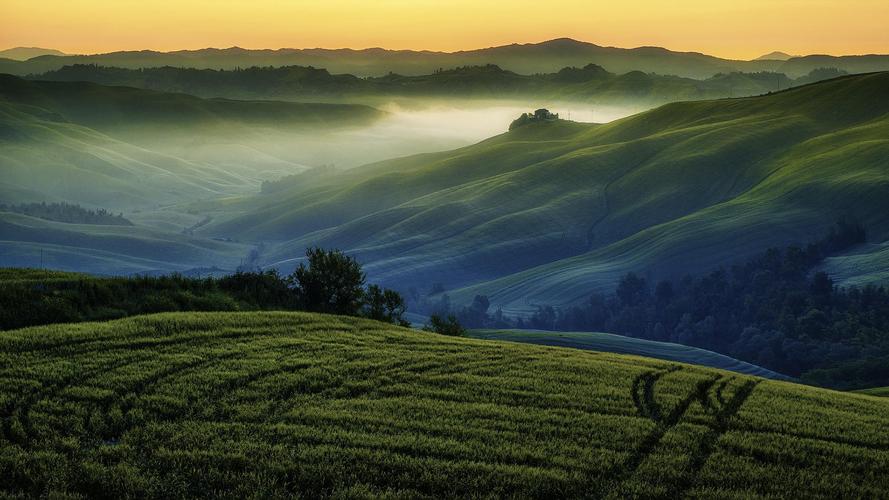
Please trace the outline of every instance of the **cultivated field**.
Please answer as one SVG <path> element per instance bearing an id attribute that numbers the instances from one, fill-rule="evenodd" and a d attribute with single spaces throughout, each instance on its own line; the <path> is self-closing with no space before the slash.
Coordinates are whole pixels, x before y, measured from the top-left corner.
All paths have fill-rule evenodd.
<path id="1" fill-rule="evenodd" d="M 0 495 L 38 495 L 171 497 L 194 496 L 363 496 L 420 497 L 482 496 L 553 497 L 700 496 L 727 498 L 747 496 L 820 497 L 889 497 L 889 401 L 881 398 L 828 391 L 703 368 L 636 357 L 513 343 L 449 338 L 359 319 L 298 313 L 190 313 L 136 317 L 112 322 L 58 325 L 5 332 L 0 336 Z"/>

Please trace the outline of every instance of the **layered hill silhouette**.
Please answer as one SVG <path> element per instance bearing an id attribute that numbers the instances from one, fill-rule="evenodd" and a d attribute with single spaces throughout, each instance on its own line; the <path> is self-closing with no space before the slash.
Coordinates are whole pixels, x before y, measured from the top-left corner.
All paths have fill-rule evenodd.
<path id="1" fill-rule="evenodd" d="M 188 50 L 168 52 L 130 51 L 91 55 L 67 56 L 45 55 L 24 61 L 0 61 L 0 72 L 20 75 L 37 74 L 74 64 L 94 64 L 127 68 L 143 68 L 165 66 L 232 69 L 236 67 L 297 65 L 323 67 L 335 73 L 349 73 L 361 76 L 381 76 L 391 72 L 407 75 L 425 75 L 436 69 L 472 65 L 496 64 L 505 69 L 523 74 L 550 73 L 565 67 L 595 63 L 614 73 L 641 71 L 695 78 L 707 78 L 715 74 L 736 71 L 780 71 L 795 79 L 819 67 L 833 67 L 852 73 L 889 69 L 889 55 L 840 56 L 809 56 L 781 61 L 771 60 L 745 61 L 729 60 L 694 52 L 676 52 L 659 47 L 617 48 L 563 38 L 538 43 L 516 44 L 457 52 L 441 52 L 381 49 L 305 49 L 251 50 L 240 48 Z"/>
<path id="2" fill-rule="evenodd" d="M 0 59 L 6 59 L 18 61 L 25 61 L 33 58 L 47 55 L 58 56 L 65 56 L 66 54 L 58 50 L 36 47 L 15 47 L 10 49 L 0 50 Z"/>
<path id="3" fill-rule="evenodd" d="M 675 103 L 605 125 L 583 124 L 561 120 L 532 123 L 465 149 L 386 161 L 343 174 L 323 175 L 309 183 L 296 183 L 244 201 L 234 209 L 241 214 L 203 227 L 204 233 L 219 237 L 235 234 L 276 244 L 263 258 L 266 265 L 289 267 L 309 244 L 340 248 L 358 256 L 374 279 L 403 287 L 443 283 L 455 302 L 470 302 L 475 294 L 483 294 L 507 311 L 528 311 L 541 304 L 566 304 L 582 300 L 593 290 L 610 291 L 619 277 L 631 270 L 653 278 L 671 278 L 732 263 L 774 245 L 810 242 L 840 217 L 852 217 L 864 224 L 873 242 L 889 240 L 889 170 L 889 72 L 839 78 L 761 97 Z M 874 257 L 871 265 L 884 267 L 885 261 Z"/>
<path id="4" fill-rule="evenodd" d="M 616 104 L 629 102 L 638 105 L 662 104 L 671 101 L 755 95 L 838 76 L 845 73 L 835 69 L 817 69 L 795 80 L 774 72 L 740 73 L 721 73 L 703 80 L 635 71 L 622 74 L 614 74 L 595 64 L 562 68 L 555 72 L 524 75 L 491 64 L 438 70 L 429 74 L 412 76 L 392 73 L 381 77 L 362 78 L 349 74 L 331 74 L 327 69 L 301 66 L 269 67 L 254 67 L 230 70 L 218 70 L 171 67 L 133 69 L 77 64 L 31 77 L 40 80 L 77 82 L 86 81 L 107 85 L 138 87 L 167 92 L 182 92 L 207 97 L 222 97 L 242 99 L 286 99 L 365 100 L 373 98 L 411 97 L 424 98 L 538 99 Z"/>

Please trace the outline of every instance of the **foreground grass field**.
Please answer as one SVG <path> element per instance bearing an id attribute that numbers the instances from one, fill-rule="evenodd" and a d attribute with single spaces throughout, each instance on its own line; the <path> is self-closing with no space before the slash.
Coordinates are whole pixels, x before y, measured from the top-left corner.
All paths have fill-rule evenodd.
<path id="1" fill-rule="evenodd" d="M 469 337 L 480 339 L 518 342 L 541 345 L 565 347 L 622 354 L 629 354 L 698 365 L 779 380 L 791 380 L 791 378 L 768 369 L 708 350 L 672 343 L 655 341 L 599 332 L 561 332 L 513 329 L 492 330 L 481 329 L 469 331 Z"/>
<path id="2" fill-rule="evenodd" d="M 0 338 L 0 493 L 13 496 L 47 495 L 180 497 L 185 496 L 390 496 L 394 497 L 457 496 L 579 497 L 676 496 L 882 497 L 889 497 L 889 434 L 889 401 L 877 397 L 839 393 L 686 365 L 620 355 L 501 342 L 449 338 L 359 319 L 297 313 L 209 313 L 144 316 L 111 322 L 59 325 L 6 332 Z"/>

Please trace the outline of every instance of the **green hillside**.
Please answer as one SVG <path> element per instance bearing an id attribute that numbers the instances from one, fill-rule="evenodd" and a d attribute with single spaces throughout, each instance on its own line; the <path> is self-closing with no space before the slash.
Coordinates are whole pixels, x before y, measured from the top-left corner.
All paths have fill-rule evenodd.
<path id="1" fill-rule="evenodd" d="M 508 312 L 528 312 L 540 304 L 561 305 L 579 301 L 595 290 L 611 292 L 618 278 L 631 270 L 657 281 L 734 263 L 770 246 L 809 242 L 841 217 L 853 217 L 866 227 L 872 242 L 889 241 L 889 207 L 885 193 L 889 183 L 885 160 L 889 154 L 889 72 L 840 78 L 761 97 L 676 103 L 604 125 L 554 121 L 534 123 L 463 149 L 383 162 L 321 180 L 311 187 L 296 186 L 231 205 L 239 214 L 228 219 L 221 217 L 201 230 L 218 238 L 234 235 L 275 242 L 262 263 L 287 267 L 310 245 L 341 248 L 359 257 L 373 279 L 403 287 L 428 288 L 442 282 L 455 303 L 467 304 L 479 293 Z"/>
<path id="2" fill-rule="evenodd" d="M 128 128 L 139 128 L 144 132 L 147 127 L 189 128 L 198 125 L 205 127 L 260 126 L 285 128 L 294 127 L 344 126 L 368 123 L 383 116 L 382 112 L 370 107 L 358 105 L 204 99 L 181 93 L 161 92 L 134 88 L 105 86 L 87 82 L 60 82 L 28 81 L 9 75 L 0 75 L 0 100 L 47 109 L 59 114 L 69 121 L 101 130 Z"/>
<path id="3" fill-rule="evenodd" d="M 889 460 L 886 428 L 889 402 L 881 398 L 834 392 L 686 365 L 625 356 L 501 342 L 449 338 L 358 319 L 297 313 L 150 315 L 106 323 L 69 324 L 5 332 L 0 338 L 0 413 L 3 419 L 0 436 L 0 492 L 14 496 L 203 497 L 214 491 L 233 496 L 444 497 L 458 496 L 585 497 L 885 497 Z"/>
<path id="4" fill-rule="evenodd" d="M 214 267 L 232 270 L 244 261 L 253 247 L 247 244 L 195 238 L 179 233 L 138 226 L 72 224 L 49 221 L 14 213 L 0 211 L 0 252 L 4 267 L 37 267 L 43 265 L 49 268 L 73 270 L 103 275 L 122 275 L 135 273 L 185 271 L 193 268 Z"/>
<path id="5" fill-rule="evenodd" d="M 792 380 L 788 377 L 761 367 L 704 349 L 672 343 L 655 341 L 599 332 L 561 332 L 530 330 L 481 330 L 469 330 L 469 337 L 479 339 L 518 342 L 531 344 L 575 348 L 588 350 L 648 357 L 697 365 L 778 380 Z"/>
<path id="6" fill-rule="evenodd" d="M 270 166 L 266 171 L 253 172 L 227 165 L 214 165 L 186 160 L 116 139 L 89 127 L 67 121 L 55 112 L 35 107 L 0 101 L 0 166 L 4 174 L 0 181 L 0 199 L 6 202 L 70 201 L 89 206 L 101 206 L 117 208 L 150 207 L 188 199 L 204 199 L 258 188 L 261 179 L 277 169 Z M 277 172 L 289 172 L 279 166 Z"/>
<path id="7" fill-rule="evenodd" d="M 287 152 L 307 136 L 335 129 L 373 123 L 385 114 L 367 106 L 240 101 L 196 98 L 192 96 L 78 82 L 35 82 L 0 74 L 0 166 L 5 174 L 0 181 L 0 200 L 7 202 L 32 201 L 71 201 L 87 205 L 113 208 L 148 207 L 258 190 L 261 182 L 305 170 L 299 159 L 309 159 L 309 154 Z"/>

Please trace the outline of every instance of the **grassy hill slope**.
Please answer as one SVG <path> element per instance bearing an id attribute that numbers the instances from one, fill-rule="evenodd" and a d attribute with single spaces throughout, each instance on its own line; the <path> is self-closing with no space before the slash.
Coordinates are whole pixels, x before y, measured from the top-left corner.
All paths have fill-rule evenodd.
<path id="1" fill-rule="evenodd" d="M 13 213 L 0 211 L 0 252 L 3 266 L 16 267 L 36 267 L 42 264 L 50 268 L 67 269 L 103 275 L 122 275 L 134 273 L 184 271 L 194 268 L 215 266 L 230 270 L 235 269 L 246 258 L 252 247 L 246 244 L 194 238 L 179 233 L 153 229 L 141 226 L 93 225 L 60 223 Z"/>
<path id="2" fill-rule="evenodd" d="M 540 345 L 576 348 L 587 350 L 642 356 L 697 365 L 778 380 L 791 380 L 791 378 L 762 367 L 704 349 L 672 343 L 655 341 L 599 332 L 559 332 L 535 330 L 487 330 L 482 329 L 469 331 L 470 338 L 516 342 Z"/>
<path id="3" fill-rule="evenodd" d="M 882 398 L 834 392 L 680 364 L 626 356 L 517 344 L 443 337 L 352 318 L 287 313 L 167 314 L 109 322 L 62 325 L 5 332 L 0 338 L 0 431 L 0 490 L 11 495 L 49 495 L 193 497 L 213 492 L 235 496 L 349 496 L 429 497 L 487 495 L 541 497 L 664 496 L 885 497 L 888 493 L 883 478 L 889 471 L 888 402 Z"/>
<path id="4" fill-rule="evenodd" d="M 24 105 L 36 106 L 56 112 L 70 121 L 101 130 L 124 127 L 135 128 L 161 127 L 188 128 L 198 125 L 206 127 L 262 126 L 271 127 L 300 127 L 307 128 L 366 124 L 381 117 L 384 113 L 371 107 L 359 105 L 205 99 L 185 94 L 124 87 L 105 86 L 87 82 L 56 82 L 24 80 L 10 75 L 0 75 L 0 99 Z"/>
<path id="5" fill-rule="evenodd" d="M 37 82 L 0 74 L 0 167 L 5 172 L 0 182 L 0 196 L 5 202 L 69 200 L 87 205 L 115 208 L 148 207 L 258 190 L 260 182 L 303 171 L 300 159 L 298 140 L 327 131 L 372 123 L 386 114 L 366 106 L 201 99 L 193 96 L 79 82 Z"/>
<path id="6" fill-rule="evenodd" d="M 619 276 L 631 271 L 665 279 L 734 262 L 773 245 L 810 241 L 842 216 L 853 216 L 867 228 L 873 241 L 889 240 L 889 203 L 884 195 L 889 184 L 885 161 L 889 154 L 889 72 L 834 79 L 767 96 L 671 104 L 604 125 L 551 121 L 527 125 L 467 148 L 380 163 L 326 179 L 310 188 L 299 186 L 243 201 L 237 208 L 242 215 L 206 226 L 204 230 L 215 236 L 238 235 L 280 243 L 267 254 L 265 264 L 288 266 L 310 245 L 338 247 L 357 255 L 374 279 L 404 287 L 443 282 L 457 300 L 467 304 L 475 294 L 483 294 L 508 311 L 526 311 L 543 302 L 558 305 L 580 300 L 594 289 L 610 290 Z"/>

